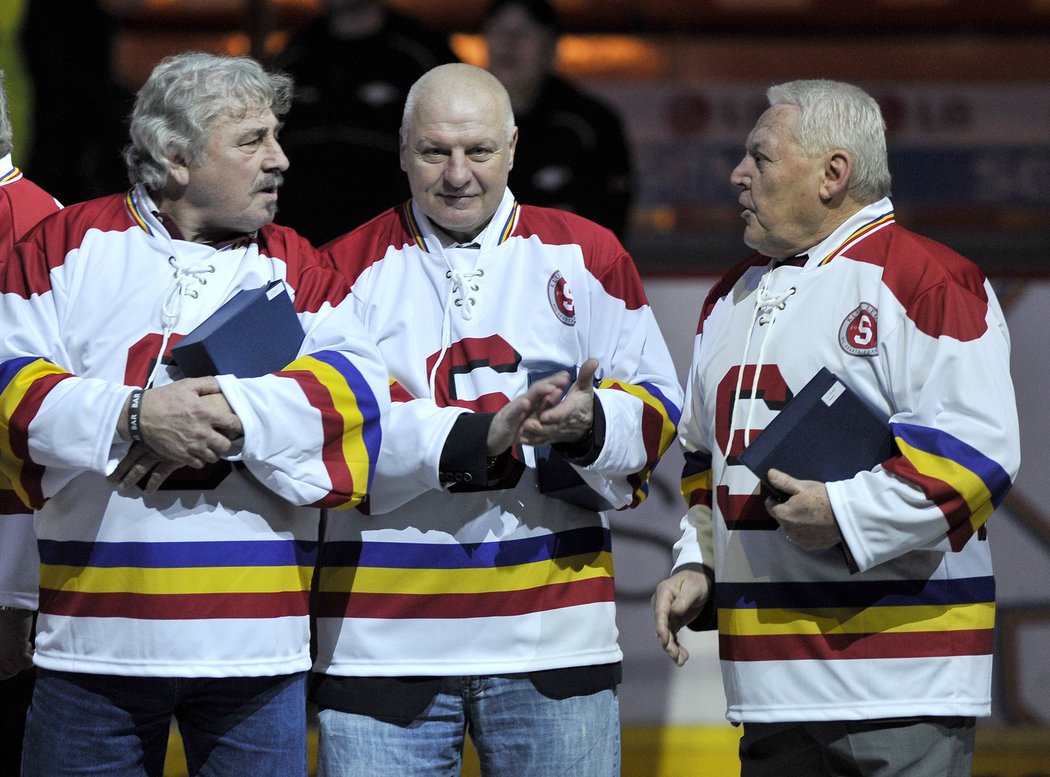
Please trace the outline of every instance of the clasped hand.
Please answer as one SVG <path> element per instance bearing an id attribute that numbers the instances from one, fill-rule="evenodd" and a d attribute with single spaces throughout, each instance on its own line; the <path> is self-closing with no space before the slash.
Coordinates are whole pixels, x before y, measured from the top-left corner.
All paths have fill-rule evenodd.
<path id="1" fill-rule="evenodd" d="M 535 446 L 563 442 L 575 442 L 580 440 L 591 430 L 593 422 L 594 377 L 599 365 L 597 359 L 589 358 L 582 365 L 577 379 L 565 394 L 570 382 L 569 372 L 560 372 L 532 384 L 526 392 L 513 399 L 495 415 L 488 434 L 488 455 L 496 456 L 519 442 Z"/>
<path id="2" fill-rule="evenodd" d="M 243 427 L 223 395 L 215 377 L 185 379 L 145 392 L 142 398 L 139 421 L 142 441 L 134 443 L 108 479 L 120 490 L 125 490 L 149 476 L 144 492 L 153 494 L 174 471 L 184 466 L 198 469 L 218 460 L 230 451 L 233 440 L 243 435 Z"/>

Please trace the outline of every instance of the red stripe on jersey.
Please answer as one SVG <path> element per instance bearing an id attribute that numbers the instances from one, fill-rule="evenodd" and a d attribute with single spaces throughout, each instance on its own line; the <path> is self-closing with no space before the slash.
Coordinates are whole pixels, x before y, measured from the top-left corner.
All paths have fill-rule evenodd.
<path id="1" fill-rule="evenodd" d="M 0 488 L 0 515 L 25 515 L 29 520 L 29 508 L 22 503 L 20 499 L 13 490 Z"/>
<path id="2" fill-rule="evenodd" d="M 312 406 L 320 412 L 324 441 L 322 448 L 322 458 L 331 482 L 331 493 L 314 504 L 315 507 L 336 507 L 344 504 L 354 496 L 354 479 L 343 450 L 343 436 L 345 420 L 335 405 L 330 391 L 318 378 L 315 374 L 305 370 L 289 370 L 276 373 L 280 376 L 291 378 L 297 382 Z"/>
<path id="3" fill-rule="evenodd" d="M 917 471 L 912 463 L 902 456 L 895 456 L 885 462 L 883 466 L 887 472 L 906 481 L 916 484 L 922 489 L 928 500 L 936 504 L 943 514 L 948 525 L 948 536 L 953 551 L 960 551 L 973 534 L 973 528 L 971 522 L 972 511 L 969 505 L 961 494 L 948 483 L 942 480 L 924 475 Z"/>
<path id="4" fill-rule="evenodd" d="M 187 620 L 210 619 L 274 618 L 308 615 L 309 593 L 305 591 L 242 593 L 231 592 L 194 594 L 89 593 L 63 590 L 40 589 L 39 605 L 41 613 L 69 617 L 113 617 L 150 620 Z"/>
<path id="5" fill-rule="evenodd" d="M 720 658 L 725 661 L 846 660 L 856 660 L 991 655 L 995 632 L 991 629 L 924 632 L 900 632 L 800 635 L 719 635 Z"/>
<path id="6" fill-rule="evenodd" d="M 9 419 L 9 442 L 12 453 L 22 461 L 19 483 L 25 491 L 33 509 L 40 509 L 45 503 L 41 484 L 45 468 L 31 460 L 28 448 L 28 426 L 35 417 L 45 397 L 58 383 L 73 376 L 68 373 L 57 374 L 51 373 L 38 378 L 27 390 L 18 406 Z"/>
<path id="7" fill-rule="evenodd" d="M 411 401 L 415 399 L 405 387 L 400 383 L 396 381 L 391 381 L 390 388 L 390 394 L 391 402 L 397 403 L 400 402 L 402 403 Z"/>
<path id="8" fill-rule="evenodd" d="M 768 492 L 761 488 L 757 494 L 730 494 L 727 485 L 716 486 L 715 492 L 720 512 L 727 527 L 733 530 L 775 530 L 779 528 L 779 524 L 768 513 L 765 506 L 765 502 Z"/>
<path id="9" fill-rule="evenodd" d="M 434 594 L 387 594 L 362 592 L 342 593 L 322 592 L 319 598 L 318 617 L 398 619 L 434 619 L 509 616 L 541 612 L 586 604 L 612 602 L 614 597 L 614 584 L 612 579 L 603 577 L 543 586 L 537 589 L 476 593 Z"/>

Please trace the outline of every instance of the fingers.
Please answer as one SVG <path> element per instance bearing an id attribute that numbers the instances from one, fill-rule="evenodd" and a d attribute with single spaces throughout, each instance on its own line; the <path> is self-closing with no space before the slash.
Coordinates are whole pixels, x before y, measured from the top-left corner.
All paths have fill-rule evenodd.
<path id="1" fill-rule="evenodd" d="M 660 582 L 652 598 L 656 627 L 656 635 L 664 651 L 677 666 L 682 666 L 688 659 L 689 655 L 687 650 L 678 643 L 676 634 L 683 624 L 680 614 L 675 614 L 678 590 L 674 578 Z"/>
<path id="2" fill-rule="evenodd" d="M 578 390 L 585 391 L 593 390 L 594 381 L 594 377 L 599 366 L 599 361 L 595 358 L 591 357 L 586 360 L 580 368 L 575 386 Z"/>
<path id="3" fill-rule="evenodd" d="M 106 480 L 115 485 L 119 492 L 137 486 L 148 476 L 146 484 L 143 489 L 146 494 L 154 494 L 171 474 L 184 465 L 183 463 L 163 460 L 145 444 L 137 443 L 132 445 L 128 452 Z M 194 468 L 205 466 L 202 462 Z"/>
<path id="4" fill-rule="evenodd" d="M 243 426 L 239 418 L 233 411 L 225 397 L 220 391 L 214 394 L 202 395 L 202 401 L 205 407 L 209 409 L 212 414 L 212 426 L 226 437 L 232 440 L 244 436 Z"/>
<path id="5" fill-rule="evenodd" d="M 142 398 L 140 420 L 142 437 L 159 460 L 197 468 L 216 461 L 229 451 L 232 439 L 243 435 L 243 427 L 221 393 L 208 393 L 219 386 L 213 378 L 183 380 L 147 391 Z"/>
<path id="6" fill-rule="evenodd" d="M 147 483 L 143 490 L 146 495 L 152 495 L 156 493 L 171 474 L 178 470 L 179 466 L 175 464 L 161 462 L 150 473 Z"/>
<path id="7" fill-rule="evenodd" d="M 824 484 L 819 482 L 797 480 L 778 472 L 780 480 L 775 484 L 778 488 L 785 485 L 790 497 L 785 500 L 766 500 L 766 511 L 778 522 L 785 536 L 792 544 L 806 551 L 817 551 L 829 548 L 842 542 L 842 536 Z"/>
<path id="8" fill-rule="evenodd" d="M 206 376 L 205 377 L 184 379 L 180 382 L 185 384 L 186 387 L 194 391 L 200 396 L 221 394 L 221 389 L 218 382 L 214 376 Z"/>
<path id="9" fill-rule="evenodd" d="M 802 487 L 802 482 L 794 478 L 779 470 L 772 468 L 768 470 L 767 479 L 772 486 L 790 497 L 798 493 Z"/>
<path id="10" fill-rule="evenodd" d="M 537 412 L 548 407 L 554 406 L 560 402 L 570 382 L 570 377 L 568 371 L 561 371 L 531 384 L 525 395 L 530 401 Z"/>
<path id="11" fill-rule="evenodd" d="M 489 427 L 487 439 L 487 456 L 497 456 L 518 442 L 521 426 L 531 407 L 531 403 L 524 395 L 510 401 L 496 413 Z"/>
<path id="12" fill-rule="evenodd" d="M 147 446 L 141 443 L 133 443 L 125 457 L 117 465 L 113 472 L 107 476 L 107 480 L 116 486 L 118 491 L 123 491 L 139 482 L 143 476 L 152 469 L 158 461 L 153 455 Z"/>

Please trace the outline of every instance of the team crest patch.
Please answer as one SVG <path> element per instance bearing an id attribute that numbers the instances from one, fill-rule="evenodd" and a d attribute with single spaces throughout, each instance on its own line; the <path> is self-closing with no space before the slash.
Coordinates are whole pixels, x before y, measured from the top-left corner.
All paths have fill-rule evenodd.
<path id="1" fill-rule="evenodd" d="M 878 355 L 877 318 L 877 308 L 867 302 L 863 302 L 846 317 L 839 328 L 839 344 L 845 352 L 852 355 L 869 357 Z"/>
<path id="2" fill-rule="evenodd" d="M 556 270 L 547 281 L 547 294 L 551 308 L 560 321 L 567 326 L 575 326 L 575 313 L 572 293 L 560 271 Z"/>

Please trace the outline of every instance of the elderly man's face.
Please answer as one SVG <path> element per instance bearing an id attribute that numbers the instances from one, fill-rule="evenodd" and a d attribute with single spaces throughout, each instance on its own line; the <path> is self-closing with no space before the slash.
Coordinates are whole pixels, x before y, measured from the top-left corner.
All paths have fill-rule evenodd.
<path id="1" fill-rule="evenodd" d="M 248 112 L 245 116 L 231 115 L 219 119 L 210 133 L 202 163 L 188 167 L 188 184 L 184 197 L 194 214 L 194 230 L 199 237 L 220 237 L 234 233 L 250 233 L 272 221 L 277 209 L 277 192 L 289 163 L 277 140 L 279 122 L 269 108 Z"/>
<path id="2" fill-rule="evenodd" d="M 506 118 L 494 100 L 482 93 L 463 92 L 431 95 L 421 100 L 401 140 L 401 167 L 407 174 L 413 198 L 430 220 L 456 239 L 465 242 L 472 239 L 486 226 L 498 207 L 506 187 L 517 138 L 516 131 L 508 138 Z"/>
<path id="3" fill-rule="evenodd" d="M 744 209 L 742 217 L 745 221 L 744 243 L 769 258 L 787 258 L 803 252 L 823 239 L 825 210 L 821 205 L 820 188 L 823 177 L 823 159 L 805 157 L 794 139 L 793 133 L 797 122 L 797 108 L 779 104 L 765 111 L 748 137 L 746 154 L 731 174 L 731 182 L 742 189 L 739 200 Z"/>

